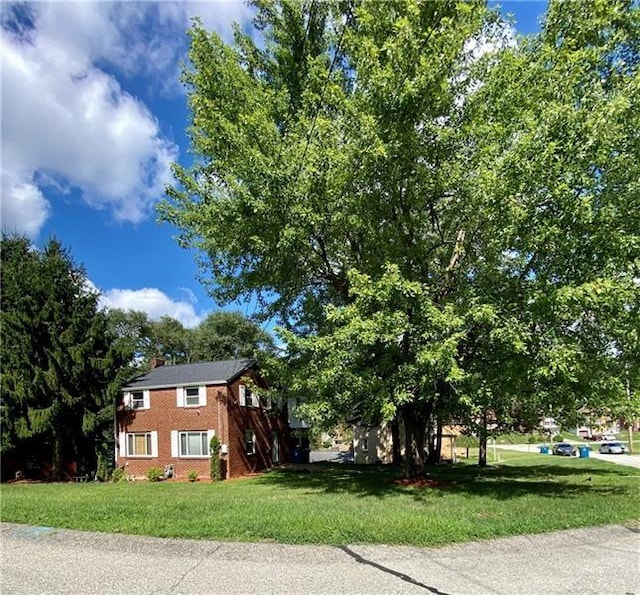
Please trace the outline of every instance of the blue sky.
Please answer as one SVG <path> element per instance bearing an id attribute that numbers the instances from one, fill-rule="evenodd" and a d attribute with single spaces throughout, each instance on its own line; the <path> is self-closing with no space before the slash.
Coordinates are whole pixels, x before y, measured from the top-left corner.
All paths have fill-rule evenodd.
<path id="1" fill-rule="evenodd" d="M 170 163 L 189 164 L 186 130 L 189 118 L 184 90 L 179 83 L 180 64 L 189 48 L 186 32 L 194 15 L 229 39 L 233 20 L 247 26 L 252 15 L 244 3 L 233 0 L 186 2 L 72 2 L 2 3 L 1 123 L 2 205 L 2 231 L 27 234 L 38 247 L 54 235 L 70 250 L 75 262 L 84 266 L 91 282 L 100 290 L 104 305 L 144 310 L 154 318 L 167 314 L 192 327 L 208 313 L 219 308 L 198 282 L 194 253 L 180 248 L 175 241 L 176 229 L 156 221 L 154 206 L 172 181 Z M 501 2 L 503 13 L 513 13 L 518 34 L 539 30 L 538 20 L 546 9 L 546 1 Z M 254 309 L 249 303 L 227 307 L 251 315 Z"/>

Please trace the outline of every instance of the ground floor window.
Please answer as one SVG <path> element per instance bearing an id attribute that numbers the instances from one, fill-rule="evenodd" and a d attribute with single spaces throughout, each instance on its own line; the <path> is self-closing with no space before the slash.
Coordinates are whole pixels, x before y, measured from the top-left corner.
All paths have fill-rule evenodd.
<path id="1" fill-rule="evenodd" d="M 207 430 L 202 432 L 179 432 L 179 446 L 180 444 L 179 456 L 184 457 L 206 457 L 209 453 L 208 444 L 209 443 Z"/>
<path id="2" fill-rule="evenodd" d="M 246 454 L 255 454 L 255 432 L 251 429 L 247 429 L 245 432 L 245 450 Z"/>
<path id="3" fill-rule="evenodd" d="M 143 433 L 131 433 L 127 434 L 127 456 L 152 456 L 152 436 L 150 432 L 145 432 Z"/>

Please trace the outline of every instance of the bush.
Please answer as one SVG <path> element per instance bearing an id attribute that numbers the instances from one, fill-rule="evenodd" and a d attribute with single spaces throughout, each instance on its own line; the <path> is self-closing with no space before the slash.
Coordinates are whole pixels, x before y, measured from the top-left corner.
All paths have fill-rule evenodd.
<path id="1" fill-rule="evenodd" d="M 559 434 L 558 434 L 554 436 L 553 437 L 553 442 L 563 442 L 564 440 L 563 436 Z"/>
<path id="2" fill-rule="evenodd" d="M 198 472 L 194 470 L 189 470 L 187 473 L 187 477 L 189 482 L 196 482 L 198 479 Z"/>
<path id="3" fill-rule="evenodd" d="M 220 454 L 221 446 L 220 440 L 214 435 L 211 439 L 209 446 L 210 452 L 210 477 L 212 481 L 217 481 L 222 479 Z"/>
<path id="4" fill-rule="evenodd" d="M 126 480 L 124 470 L 123 468 L 115 468 L 111 476 L 111 481 L 115 483 L 123 482 Z"/>
<path id="5" fill-rule="evenodd" d="M 147 477 L 148 481 L 153 482 L 158 482 L 163 478 L 164 474 L 162 469 L 156 467 L 148 469 L 147 473 Z"/>

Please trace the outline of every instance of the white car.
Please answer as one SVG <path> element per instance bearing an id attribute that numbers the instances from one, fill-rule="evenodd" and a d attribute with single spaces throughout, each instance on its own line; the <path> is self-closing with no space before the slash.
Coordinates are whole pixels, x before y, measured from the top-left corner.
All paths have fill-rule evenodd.
<path id="1" fill-rule="evenodd" d="M 622 454 L 626 452 L 626 447 L 622 443 L 618 442 L 603 442 L 599 447 L 599 452 L 602 454 Z"/>

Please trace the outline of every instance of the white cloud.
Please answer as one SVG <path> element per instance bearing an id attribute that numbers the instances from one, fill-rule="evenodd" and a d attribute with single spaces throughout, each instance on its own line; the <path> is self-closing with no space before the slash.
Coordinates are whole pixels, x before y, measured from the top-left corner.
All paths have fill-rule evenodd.
<path id="1" fill-rule="evenodd" d="M 115 79 L 92 65 L 82 49 L 49 37 L 37 29 L 32 34 L 33 44 L 4 34 L 0 42 L 3 57 L 2 80 L 2 151 L 3 203 L 9 211 L 14 211 L 15 192 L 5 192 L 8 187 L 23 188 L 39 180 L 54 179 L 63 186 L 79 188 L 86 203 L 98 208 L 109 208 L 118 220 L 137 222 L 147 216 L 153 203 L 162 196 L 164 185 L 171 180 L 170 163 L 177 158 L 177 148 L 161 136 L 158 122 L 141 102 L 123 91 Z M 22 221 L 23 226 L 39 228 L 45 219 L 39 218 L 39 223 Z M 44 182 L 40 194 L 47 189 Z"/>
<path id="2" fill-rule="evenodd" d="M 4 229 L 18 229 L 35 238 L 55 204 L 49 204 L 50 190 L 79 190 L 82 197 L 91 207 L 108 210 L 117 220 L 138 222 L 147 217 L 154 202 L 164 195 L 164 185 L 173 181 L 169 165 L 178 158 L 178 147 L 163 135 L 158 121 L 141 100 L 126 92 L 122 86 L 131 83 L 152 93 L 182 93 L 179 77 L 180 63 L 186 56 L 189 41 L 186 32 L 193 16 L 200 16 L 205 27 L 218 30 L 226 40 L 230 40 L 233 20 L 246 24 L 253 11 L 243 1 L 221 0 L 210 2 L 73 2 L 3 3 L 0 7 L 2 24 L 0 44 L 3 60 L 1 72 L 2 106 L 2 209 Z"/>
<path id="3" fill-rule="evenodd" d="M 27 181 L 19 182 L 12 181 L 9 177 L 3 175 L 1 188 L 2 196 L 0 215 L 0 220 L 2 224 L 2 230 L 9 233 L 23 234 L 32 239 L 36 237 L 40 229 L 48 217 L 50 210 L 50 205 L 36 185 Z"/>
<path id="4" fill-rule="evenodd" d="M 204 315 L 196 313 L 193 303 L 173 300 L 160 290 L 155 288 L 143 288 L 138 290 L 126 289 L 111 289 L 101 293 L 100 303 L 103 307 L 142 311 L 146 312 L 150 318 L 155 320 L 165 315 L 177 319 L 186 327 L 194 327 L 203 319 Z"/>

